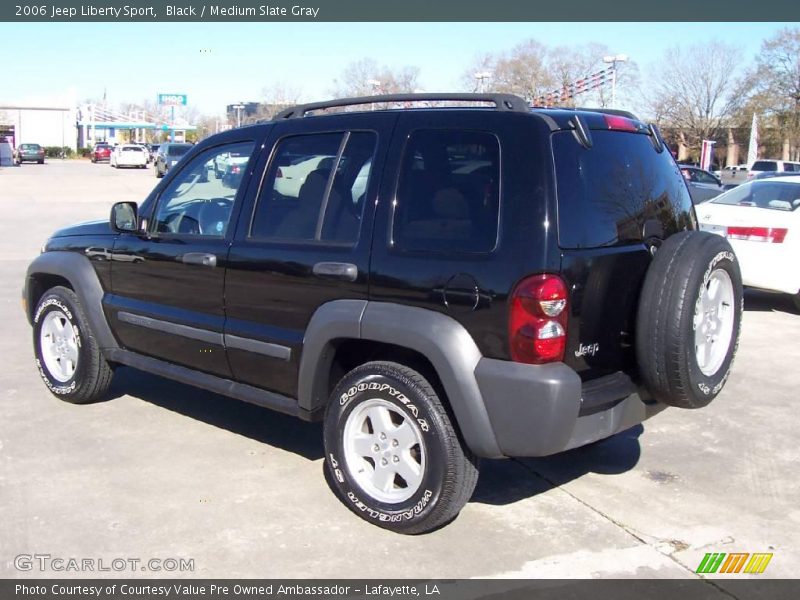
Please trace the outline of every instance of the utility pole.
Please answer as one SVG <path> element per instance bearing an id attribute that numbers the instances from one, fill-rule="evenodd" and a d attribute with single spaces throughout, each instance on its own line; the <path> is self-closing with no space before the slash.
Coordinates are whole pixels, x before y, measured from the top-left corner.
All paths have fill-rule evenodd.
<path id="1" fill-rule="evenodd" d="M 491 77 L 491 73 L 487 71 L 483 71 L 474 73 L 474 77 L 476 80 L 475 92 L 480 93 L 485 92 L 485 81 Z"/>
<path id="2" fill-rule="evenodd" d="M 624 62 L 628 61 L 628 56 L 625 54 L 617 54 L 615 55 L 608 55 L 603 58 L 604 63 L 611 64 L 612 66 L 612 79 L 611 102 L 611 108 L 615 108 L 616 104 L 616 92 L 617 70 L 617 64 L 620 62 Z"/>
<path id="3" fill-rule="evenodd" d="M 239 103 L 231 107 L 235 109 L 237 113 L 237 128 L 242 126 L 241 125 L 241 112 L 245 107 L 244 103 Z"/>

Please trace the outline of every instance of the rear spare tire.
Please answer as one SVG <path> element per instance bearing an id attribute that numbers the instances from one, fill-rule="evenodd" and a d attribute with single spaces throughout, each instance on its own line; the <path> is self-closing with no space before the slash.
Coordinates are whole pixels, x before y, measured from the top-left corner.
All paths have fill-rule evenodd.
<path id="1" fill-rule="evenodd" d="M 743 298 L 741 276 L 737 258 L 726 239 L 707 232 L 689 231 L 672 235 L 659 248 L 646 274 L 638 309 L 636 329 L 636 355 L 641 376 L 646 387 L 656 400 L 668 405 L 684 408 L 700 408 L 710 403 L 722 389 L 728 377 L 739 339 Z"/>

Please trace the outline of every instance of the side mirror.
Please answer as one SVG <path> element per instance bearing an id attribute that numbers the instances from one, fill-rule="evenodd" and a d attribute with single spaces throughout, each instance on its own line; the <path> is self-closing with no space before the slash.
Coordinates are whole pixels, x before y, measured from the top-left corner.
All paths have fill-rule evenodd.
<path id="1" fill-rule="evenodd" d="M 136 202 L 118 202 L 113 205 L 111 210 L 110 223 L 112 229 L 116 232 L 138 232 L 138 208 Z"/>

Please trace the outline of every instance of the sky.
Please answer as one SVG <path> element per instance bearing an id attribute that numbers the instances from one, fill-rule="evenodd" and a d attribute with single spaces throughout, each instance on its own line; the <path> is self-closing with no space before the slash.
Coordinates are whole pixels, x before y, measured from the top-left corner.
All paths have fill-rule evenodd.
<path id="1" fill-rule="evenodd" d="M 329 98 L 334 80 L 349 63 L 368 57 L 390 67 L 419 66 L 421 88 L 427 91 L 460 91 L 462 75 L 478 55 L 503 51 L 531 38 L 550 46 L 595 43 L 607 45 L 612 52 L 626 54 L 639 65 L 643 85 L 657 75 L 651 67 L 670 48 L 715 39 L 738 46 L 746 63 L 756 55 L 763 40 L 783 28 L 797 24 L 775 23 L 192 23 L 0 23 L 0 39 L 7 50 L 0 90 L 0 104 L 41 102 L 73 93 L 78 101 L 102 97 L 105 90 L 109 104 L 155 100 L 157 93 L 186 93 L 190 104 L 205 114 L 223 114 L 227 104 L 262 100 L 264 89 L 279 83 L 300 91 L 304 101 Z M 629 108 L 633 99 L 618 97 L 618 105 Z"/>

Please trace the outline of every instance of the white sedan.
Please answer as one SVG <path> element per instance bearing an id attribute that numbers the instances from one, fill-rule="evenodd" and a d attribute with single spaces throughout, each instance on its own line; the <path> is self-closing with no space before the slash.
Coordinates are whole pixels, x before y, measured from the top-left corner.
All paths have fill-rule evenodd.
<path id="1" fill-rule="evenodd" d="M 124 144 L 116 146 L 111 154 L 110 163 L 110 167 L 132 167 L 145 168 L 147 164 L 147 152 L 145 148 L 137 144 Z"/>
<path id="2" fill-rule="evenodd" d="M 336 156 L 324 155 L 315 155 L 317 156 L 305 157 L 290 165 L 282 166 L 277 170 L 274 187 L 277 192 L 286 197 L 295 198 L 299 196 L 300 189 L 308 176 L 312 171 L 319 169 L 331 169 Z"/>
<path id="3" fill-rule="evenodd" d="M 739 260 L 745 286 L 781 292 L 792 295 L 796 306 L 800 310 L 800 227 L 800 176 L 785 176 L 754 181 L 741 185 L 695 207 L 701 229 L 727 237 Z"/>

